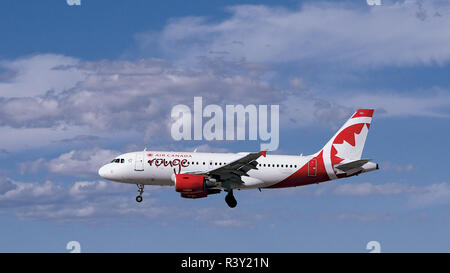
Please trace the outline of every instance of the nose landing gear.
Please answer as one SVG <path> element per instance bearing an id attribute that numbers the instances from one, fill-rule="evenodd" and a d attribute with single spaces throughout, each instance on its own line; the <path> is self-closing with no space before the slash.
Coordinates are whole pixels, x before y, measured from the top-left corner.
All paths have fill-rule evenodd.
<path id="1" fill-rule="evenodd" d="M 142 202 L 143 198 L 142 199 L 142 195 L 144 191 L 144 185 L 142 184 L 137 184 L 139 194 L 136 198 L 136 200 L 138 203 Z"/>
<path id="2" fill-rule="evenodd" d="M 237 201 L 234 196 L 233 194 L 233 190 L 231 189 L 230 189 L 227 194 L 225 198 L 225 200 L 227 204 L 230 208 L 232 208 L 236 207 L 237 203 Z"/>

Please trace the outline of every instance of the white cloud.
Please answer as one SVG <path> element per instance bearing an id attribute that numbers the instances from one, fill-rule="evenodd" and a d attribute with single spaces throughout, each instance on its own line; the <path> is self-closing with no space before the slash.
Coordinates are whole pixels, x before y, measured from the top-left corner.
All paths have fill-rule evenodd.
<path id="1" fill-rule="evenodd" d="M 380 111 L 382 115 L 393 116 L 419 116 L 445 118 L 450 118 L 449 114 L 441 111 L 449 108 L 450 104 L 450 93 L 446 90 L 425 90 L 421 93 L 427 95 L 407 95 L 397 94 L 390 92 L 381 92 L 369 94 L 360 92 L 356 94 L 344 92 L 340 93 L 339 96 L 334 97 L 334 101 L 339 104 L 349 107 L 353 107 L 358 106 L 362 108 L 368 107 L 376 109 L 375 115 Z"/>
<path id="2" fill-rule="evenodd" d="M 421 188 L 419 192 L 410 198 L 410 205 L 417 207 L 423 207 L 440 204 L 446 204 L 450 203 L 450 183 L 445 183 L 433 184 Z"/>
<path id="3" fill-rule="evenodd" d="M 0 182 L 0 207 L 6 208 L 5 212 L 23 219 L 34 219 L 49 220 L 57 222 L 99 223 L 124 217 L 128 220 L 151 219 L 158 220 L 157 223 L 161 224 L 173 221 L 191 221 L 206 223 L 213 226 L 224 228 L 247 228 L 252 227 L 257 223 L 275 216 L 269 211 L 260 211 L 256 213 L 242 208 L 237 210 L 229 210 L 224 207 L 191 207 L 189 200 L 175 198 L 177 202 L 167 205 L 155 199 L 155 193 L 161 193 L 160 187 L 153 187 L 151 195 L 145 197 L 145 202 L 137 205 L 132 194 L 136 188 L 131 185 L 101 181 L 80 181 L 68 184 L 64 184 L 47 181 L 43 183 L 21 182 L 4 177 Z M 335 185 L 329 184 L 325 192 L 321 192 L 319 195 L 329 194 L 341 196 L 398 195 L 406 196 L 410 206 L 414 208 L 446 204 L 450 203 L 450 187 L 448 183 L 433 184 L 428 186 L 415 186 L 397 183 L 377 184 L 366 183 L 356 184 Z M 388 215 L 365 214 L 346 212 L 331 216 L 321 216 L 326 220 L 352 220 L 369 222 L 376 221 L 389 221 L 392 217 Z M 312 189 L 309 193 L 316 197 L 316 192 Z M 270 196 L 280 196 L 271 190 Z M 195 204 L 200 204 L 197 200 Z"/>
<path id="4" fill-rule="evenodd" d="M 375 184 L 370 183 L 366 182 L 367 183 L 346 183 L 338 186 L 333 190 L 333 194 L 338 195 L 362 196 L 375 195 L 395 195 L 408 193 L 415 192 L 416 188 L 410 185 L 397 183 Z"/>
<path id="5" fill-rule="evenodd" d="M 9 151 L 14 152 L 21 150 L 31 150 L 37 147 L 40 147 L 48 145 L 63 139 L 67 139 L 77 135 L 85 134 L 89 132 L 89 128 L 77 126 L 50 128 L 12 128 L 8 126 L 4 126 L 0 128 L 0 146 Z M 116 135 L 116 138 L 123 138 L 119 135 Z"/>
<path id="6" fill-rule="evenodd" d="M 131 185 L 101 181 L 82 181 L 76 182 L 70 185 L 62 185 L 49 181 L 44 183 L 24 182 L 15 181 L 10 179 L 4 179 L 0 181 L 0 188 L 6 188 L 1 185 L 8 183 L 13 185 L 0 192 L 0 206 L 9 208 L 8 213 L 24 219 L 43 219 L 52 220 L 60 222 L 75 221 L 88 221 L 95 222 L 96 217 L 103 218 L 98 221 L 102 221 L 112 216 L 119 216 L 130 212 L 136 203 L 133 198 L 125 198 L 120 195 L 135 190 Z M 146 200 L 149 206 L 153 200 Z M 149 214 L 153 214 L 155 210 L 150 210 Z"/>
<path id="7" fill-rule="evenodd" d="M 403 172 L 410 172 L 414 170 L 414 166 L 411 164 L 403 164 L 405 165 L 388 162 L 382 162 L 380 165 L 380 169 L 383 171 L 393 171 L 402 173 Z"/>
<path id="8" fill-rule="evenodd" d="M 49 91 L 60 92 L 74 87 L 78 81 L 83 80 L 86 76 L 84 72 L 76 69 L 66 67 L 75 65 L 79 63 L 78 59 L 60 55 L 46 54 L 11 60 L 6 60 L 0 61 L 0 68 L 4 69 L 7 76 L 1 77 L 0 84 L 0 97 L 26 97 L 42 95 Z"/>
<path id="9" fill-rule="evenodd" d="M 96 148 L 85 150 L 75 150 L 62 154 L 56 158 L 48 160 L 41 158 L 34 161 L 21 163 L 19 165 L 21 173 L 27 173 L 34 172 L 45 169 L 52 173 L 62 175 L 67 175 L 77 177 L 97 177 L 98 168 L 107 163 L 121 153 L 116 151 Z"/>
<path id="10" fill-rule="evenodd" d="M 446 182 L 438 183 L 417 185 L 417 184 L 395 182 L 389 183 L 374 183 L 366 182 L 356 183 L 342 180 L 336 182 L 322 183 L 316 186 L 312 185 L 304 187 L 289 188 L 274 190 L 263 190 L 262 193 L 254 193 L 255 197 L 276 198 L 291 196 L 302 196 L 322 199 L 327 196 L 346 197 L 361 197 L 378 196 L 381 198 L 385 198 L 389 196 L 400 197 L 404 197 L 407 204 L 412 208 L 416 208 L 450 204 L 450 183 Z"/>
<path id="11" fill-rule="evenodd" d="M 338 181 L 338 185 L 334 184 L 331 184 L 316 190 L 312 190 L 305 193 L 320 196 L 326 194 L 330 194 L 340 196 L 380 196 L 399 195 L 406 196 L 408 200 L 408 204 L 412 207 L 424 207 L 437 205 L 450 204 L 450 184 L 446 182 L 427 185 L 422 185 L 418 186 L 405 183 L 394 183 L 376 184 L 367 182 L 365 183 L 348 183 L 340 184 Z"/>
<path id="12" fill-rule="evenodd" d="M 169 135 L 171 106 L 179 104 L 193 105 L 193 96 L 203 96 L 204 104 L 281 104 L 281 126 L 308 126 L 319 121 L 336 128 L 357 107 L 375 107 L 386 115 L 397 116 L 413 115 L 439 117 L 448 117 L 438 111 L 450 105 L 450 98 L 444 90 L 423 96 L 395 95 L 389 91 L 370 95 L 365 92 L 342 93 L 338 95 L 310 90 L 302 79 L 297 77 L 291 78 L 291 88 L 308 89 L 308 92 L 284 91 L 270 83 L 270 79 L 263 80 L 260 74 L 268 68 L 240 61 L 236 62 L 210 59 L 200 68 L 190 68 L 176 67 L 162 60 L 112 61 L 85 62 L 68 57 L 69 63 L 62 55 L 43 55 L 44 60 L 52 59 L 51 64 L 61 69 L 85 76 L 67 90 L 62 84 L 58 92 L 39 94 L 21 86 L 20 70 L 12 79 L 15 89 L 25 97 L 0 97 L 0 129 L 4 132 L 0 136 L 1 143 L 7 143 L 14 146 L 38 145 L 37 143 L 51 143 L 58 139 L 65 139 L 78 135 L 91 135 L 104 136 L 111 132 L 116 135 L 144 134 L 145 139 L 166 139 Z M 39 75 L 45 81 L 51 81 L 53 77 L 53 69 Z M 28 59 L 20 59 L 20 63 L 34 62 L 42 57 L 38 55 Z"/>
<path id="13" fill-rule="evenodd" d="M 353 107 L 344 106 L 336 102 L 329 96 L 327 97 L 308 94 L 289 94 L 282 103 L 280 116 L 285 117 L 280 122 L 282 127 L 302 127 L 309 126 L 318 122 L 325 124 L 334 129 L 339 128 L 351 115 L 355 109 Z"/>
<path id="14" fill-rule="evenodd" d="M 199 56 L 216 56 L 219 51 L 222 58 L 238 60 L 244 58 L 250 62 L 267 63 L 292 62 L 312 62 L 367 66 L 397 65 L 402 66 L 416 64 L 446 63 L 450 58 L 450 48 L 441 46 L 450 43 L 450 38 L 444 31 L 450 27 L 449 4 L 445 2 L 423 1 L 421 7 L 410 1 L 400 2 L 374 7 L 328 2 L 309 1 L 296 10 L 258 5 L 241 5 L 228 8 L 231 16 L 219 21 L 211 21 L 203 17 L 186 17 L 171 20 L 160 33 L 142 34 L 138 35 L 138 40 L 143 51 L 153 49 L 155 45 L 170 58 L 192 61 Z M 426 11 L 427 16 L 416 16 L 420 11 Z"/>
<path id="15" fill-rule="evenodd" d="M 194 96 L 204 96 L 204 102 L 209 104 L 227 102 L 263 103 L 269 101 L 278 101 L 283 97 L 268 83 L 239 73 L 229 74 L 222 74 L 214 70 L 214 65 L 197 70 L 175 68 L 160 60 L 143 60 L 134 62 L 120 61 L 83 62 L 78 60 L 74 65 L 67 65 L 62 60 L 60 65 L 66 65 L 65 69 L 73 70 L 86 75 L 84 79 L 80 81 L 73 87 L 58 93 L 49 93 L 38 95 L 25 89 L 21 90 L 28 97 L 0 97 L 0 126 L 19 128 L 45 128 L 84 127 L 91 130 L 82 134 L 111 132 L 135 130 L 145 132 L 146 138 L 155 137 L 166 138 L 169 132 L 167 125 L 170 121 L 170 108 L 177 103 L 192 104 Z M 20 89 L 20 78 L 14 77 L 15 88 Z M 54 56 L 56 63 L 61 56 Z M 52 73 L 46 75 L 51 79 Z M 45 80 L 46 74 L 40 76 Z"/>
<path id="16" fill-rule="evenodd" d="M 110 162 L 114 158 L 121 153 L 114 151 L 110 150 L 96 149 L 89 149 L 91 150 L 71 151 L 61 155 L 57 158 L 50 160 L 46 165 L 49 171 L 54 173 L 66 175 L 90 175 L 97 174 L 98 169 L 103 165 Z"/>
<path id="17" fill-rule="evenodd" d="M 329 126 L 334 129 L 339 128 L 351 115 L 356 109 L 365 108 L 375 109 L 374 116 L 375 119 L 386 117 L 419 117 L 442 118 L 446 119 L 450 118 L 449 110 L 450 108 L 450 95 L 449 91 L 439 90 L 429 90 L 426 92 L 422 92 L 422 95 L 400 94 L 390 91 L 371 93 L 363 91 L 329 93 L 325 92 L 292 94 L 287 95 L 286 99 L 281 102 L 281 116 L 287 117 L 281 120 L 282 127 L 304 127 L 320 122 Z"/>
<path id="18" fill-rule="evenodd" d="M 69 191 L 69 195 L 77 198 L 87 196 L 85 195 L 90 194 L 94 195 L 100 192 L 104 192 L 108 189 L 114 188 L 109 185 L 112 183 L 110 183 L 103 181 L 79 181 L 81 182 L 76 182 L 70 187 Z M 120 184 L 111 184 L 113 185 L 118 185 Z"/>
<path id="19" fill-rule="evenodd" d="M 49 181 L 44 183 L 24 182 L 15 181 L 8 178 L 0 179 L 0 207 L 8 209 L 2 211 L 22 219 L 31 219 L 48 220 L 60 223 L 72 222 L 93 224 L 126 219 L 127 221 L 152 220 L 157 224 L 163 224 L 174 221 L 187 221 L 191 220 L 197 224 L 200 222 L 210 225 L 223 228 L 236 228 L 252 226 L 257 221 L 265 220 L 265 215 L 258 213 L 254 214 L 241 209 L 232 211 L 227 209 L 221 201 L 219 207 L 192 207 L 187 203 L 193 200 L 188 200 L 177 197 L 177 193 L 173 192 L 177 201 L 166 205 L 160 200 L 156 200 L 154 196 L 161 192 L 162 187 L 152 187 L 151 194 L 145 196 L 145 202 L 137 203 L 132 194 L 136 189 L 133 185 L 99 181 L 80 181 L 64 185 Z"/>
<path id="20" fill-rule="evenodd" d="M 25 206 L 31 202 L 38 204 L 44 204 L 50 202 L 54 202 L 60 199 L 63 189 L 62 187 L 50 181 L 46 181 L 46 182 L 42 184 L 34 183 L 18 182 L 13 180 L 4 178 L 0 183 L 4 185 L 8 183 L 9 187 L 0 194 L 0 203 L 4 206 L 8 206 L 15 205 L 20 207 Z"/>

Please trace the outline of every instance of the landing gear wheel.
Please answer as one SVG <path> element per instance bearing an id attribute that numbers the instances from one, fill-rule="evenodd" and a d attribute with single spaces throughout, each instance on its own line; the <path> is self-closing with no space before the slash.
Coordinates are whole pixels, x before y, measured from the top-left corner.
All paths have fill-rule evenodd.
<path id="1" fill-rule="evenodd" d="M 232 190 L 230 190 L 226 196 L 225 199 L 226 202 L 229 207 L 232 208 L 236 207 L 237 203 L 237 201 L 234 196 Z"/>
<path id="2" fill-rule="evenodd" d="M 138 203 L 142 202 L 142 199 L 143 201 L 142 195 L 144 191 L 144 186 L 143 184 L 139 184 L 137 185 L 139 194 L 136 198 L 136 200 Z"/>

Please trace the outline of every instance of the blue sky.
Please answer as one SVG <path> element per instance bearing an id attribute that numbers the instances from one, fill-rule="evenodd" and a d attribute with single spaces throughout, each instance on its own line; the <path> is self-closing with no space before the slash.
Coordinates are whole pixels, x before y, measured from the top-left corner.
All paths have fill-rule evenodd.
<path id="1" fill-rule="evenodd" d="M 383 6 L 368 6 L 365 1 L 127 1 L 81 0 L 81 6 L 68 6 L 64 0 L 48 1 L 4 1 L 0 10 L 0 158 L 0 198 L 0 252 L 68 252 L 65 247 L 69 241 L 79 241 L 83 252 L 235 252 L 365 252 L 368 241 L 379 241 L 383 252 L 448 252 L 450 243 L 450 183 L 447 172 L 450 132 L 450 51 L 447 30 L 450 26 L 450 5 L 444 1 L 382 1 Z M 136 187 L 108 182 L 98 177 L 96 169 L 118 154 L 142 149 L 194 151 L 254 151 L 259 149 L 259 141 L 173 141 L 170 137 L 170 108 L 179 103 L 193 105 L 193 96 L 202 96 L 205 104 L 280 104 L 280 144 L 277 154 L 310 154 L 321 148 L 355 109 L 366 107 L 376 109 L 363 156 L 380 163 L 381 170 L 349 179 L 291 189 L 236 192 L 239 206 L 231 211 L 223 200 L 223 194 L 197 200 L 182 199 L 172 188 L 146 187 L 143 204 L 135 203 Z"/>

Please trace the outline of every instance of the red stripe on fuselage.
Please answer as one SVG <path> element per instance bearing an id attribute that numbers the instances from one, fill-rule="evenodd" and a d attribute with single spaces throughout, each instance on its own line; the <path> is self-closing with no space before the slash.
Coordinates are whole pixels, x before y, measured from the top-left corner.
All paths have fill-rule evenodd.
<path id="1" fill-rule="evenodd" d="M 325 168 L 323 158 L 323 151 L 321 151 L 316 157 L 312 159 L 306 164 L 293 174 L 288 177 L 282 181 L 278 183 L 266 188 L 276 188 L 291 187 L 300 186 L 317 183 L 326 181 L 330 180 Z M 315 159 L 317 163 L 316 165 L 317 171 L 315 176 L 308 175 L 308 170 L 309 166 Z"/>

